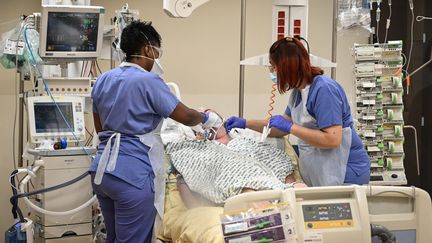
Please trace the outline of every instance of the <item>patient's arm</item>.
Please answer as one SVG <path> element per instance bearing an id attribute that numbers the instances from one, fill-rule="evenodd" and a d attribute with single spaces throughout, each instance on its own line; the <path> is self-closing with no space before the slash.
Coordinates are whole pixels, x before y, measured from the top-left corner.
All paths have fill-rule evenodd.
<path id="1" fill-rule="evenodd" d="M 262 133 L 264 127 L 268 125 L 268 120 L 247 120 L 246 123 L 246 128 Z M 286 133 L 285 133 L 273 127 L 269 135 L 271 137 L 282 137 L 288 134 Z M 283 115 L 287 120 L 292 121 L 291 117 L 290 117 L 285 114 Z"/>
<path id="2" fill-rule="evenodd" d="M 301 182 L 296 182 L 296 180 L 294 176 L 294 174 L 293 174 L 286 176 L 285 182 L 286 184 L 290 184 L 293 186 L 291 187 L 298 188 L 302 188 L 307 187 L 307 185 Z"/>
<path id="3" fill-rule="evenodd" d="M 296 181 L 296 180 L 293 174 L 289 174 L 291 175 L 286 176 L 285 182 L 286 184 L 293 183 Z"/>

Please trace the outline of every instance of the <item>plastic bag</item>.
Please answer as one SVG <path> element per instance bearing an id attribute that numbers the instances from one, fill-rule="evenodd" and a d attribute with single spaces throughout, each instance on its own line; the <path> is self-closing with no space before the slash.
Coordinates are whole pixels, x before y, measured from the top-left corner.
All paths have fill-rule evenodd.
<path id="1" fill-rule="evenodd" d="M 345 29 L 349 29 L 354 27 L 359 26 L 371 31 L 370 24 L 371 22 L 370 9 L 364 7 L 368 5 L 366 0 L 338 0 L 338 21 L 337 30 L 340 31 Z"/>
<path id="2" fill-rule="evenodd" d="M 16 68 L 16 62 L 18 65 L 23 70 L 21 71 L 29 70 L 34 63 L 34 62 L 43 63 L 37 52 L 39 45 L 39 33 L 33 29 L 29 29 L 25 30 L 24 23 L 23 21 L 13 29 L 6 32 L 2 34 L 0 42 L 0 63 L 3 67 L 7 69 L 11 69 Z M 25 40 L 25 36 L 27 36 L 27 40 L 32 50 L 29 50 Z"/>
<path id="3" fill-rule="evenodd" d="M 20 61 L 20 57 L 23 53 L 21 47 L 23 43 L 23 40 L 19 38 L 20 24 L 18 26 L 13 29 L 6 32 L 1 35 L 0 46 L 0 63 L 3 67 L 7 69 L 11 69 L 15 68 L 16 60 L 17 62 L 15 53 L 17 52 L 18 54 L 18 61 Z M 18 51 L 16 51 L 16 45 L 18 41 L 18 47 Z"/>
<path id="4" fill-rule="evenodd" d="M 113 59 L 119 62 L 123 61 L 124 60 L 126 56 L 122 50 L 120 49 L 121 35 L 122 32 L 125 27 L 131 22 L 135 20 L 138 20 L 139 16 L 139 11 L 135 10 L 130 10 L 128 4 L 125 4 L 122 8 L 121 10 L 116 10 L 116 16 L 115 27 L 116 35 L 115 39 L 112 44 L 113 52 Z"/>

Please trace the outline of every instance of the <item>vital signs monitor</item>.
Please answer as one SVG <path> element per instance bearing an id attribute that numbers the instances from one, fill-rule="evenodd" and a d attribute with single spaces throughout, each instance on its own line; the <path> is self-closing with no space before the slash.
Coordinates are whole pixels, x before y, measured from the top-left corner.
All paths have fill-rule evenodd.
<path id="1" fill-rule="evenodd" d="M 104 7 L 86 6 L 63 6 L 43 5 L 42 10 L 40 32 L 40 56 L 43 58 L 56 58 L 67 59 L 74 58 L 79 59 L 96 58 L 100 55 L 102 47 L 104 19 L 103 20 L 104 11 Z"/>

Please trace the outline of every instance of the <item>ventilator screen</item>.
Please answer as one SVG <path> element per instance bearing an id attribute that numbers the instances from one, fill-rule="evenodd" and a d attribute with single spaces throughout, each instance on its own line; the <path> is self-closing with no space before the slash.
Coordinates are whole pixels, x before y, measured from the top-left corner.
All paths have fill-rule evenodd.
<path id="1" fill-rule="evenodd" d="M 73 113 L 73 107 L 71 102 L 57 102 L 57 105 L 51 102 L 43 102 L 39 103 L 34 103 L 34 113 L 35 119 L 36 133 L 50 133 L 65 132 L 69 132 L 74 130 Z"/>

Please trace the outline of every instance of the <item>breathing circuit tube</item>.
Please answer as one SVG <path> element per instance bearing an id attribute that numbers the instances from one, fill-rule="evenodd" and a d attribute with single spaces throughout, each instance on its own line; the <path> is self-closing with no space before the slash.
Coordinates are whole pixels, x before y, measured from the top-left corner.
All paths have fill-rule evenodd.
<path id="1" fill-rule="evenodd" d="M 83 179 L 89 175 L 89 173 L 87 172 L 69 181 L 65 182 L 61 184 L 50 187 L 37 190 L 30 192 L 23 193 L 17 194 L 11 197 L 10 200 L 19 199 L 19 198 L 28 197 L 33 195 L 40 194 L 56 190 L 66 187 L 75 183 Z"/>
<path id="2" fill-rule="evenodd" d="M 381 225 L 373 224 L 371 224 L 371 235 L 372 237 L 377 236 L 380 238 L 381 242 L 386 243 L 396 243 L 396 239 L 393 233 L 385 227 Z"/>
<path id="3" fill-rule="evenodd" d="M 88 172 L 84 173 L 84 174 L 64 183 L 51 187 L 38 190 L 31 192 L 26 193 L 24 189 L 24 185 L 30 180 L 30 176 L 28 175 L 24 178 L 22 183 L 20 185 L 20 189 L 21 193 L 16 195 L 12 196 L 10 200 L 16 200 L 19 198 L 23 198 L 26 204 L 33 209 L 38 212 L 48 215 L 61 216 L 73 214 L 93 204 L 96 200 L 96 196 L 94 196 L 89 200 L 80 206 L 71 210 L 60 212 L 49 211 L 39 207 L 30 201 L 27 197 L 32 195 L 44 193 L 62 188 L 68 186 L 77 182 L 88 176 L 89 174 Z M 40 167 L 36 167 L 32 170 L 35 172 Z"/>

